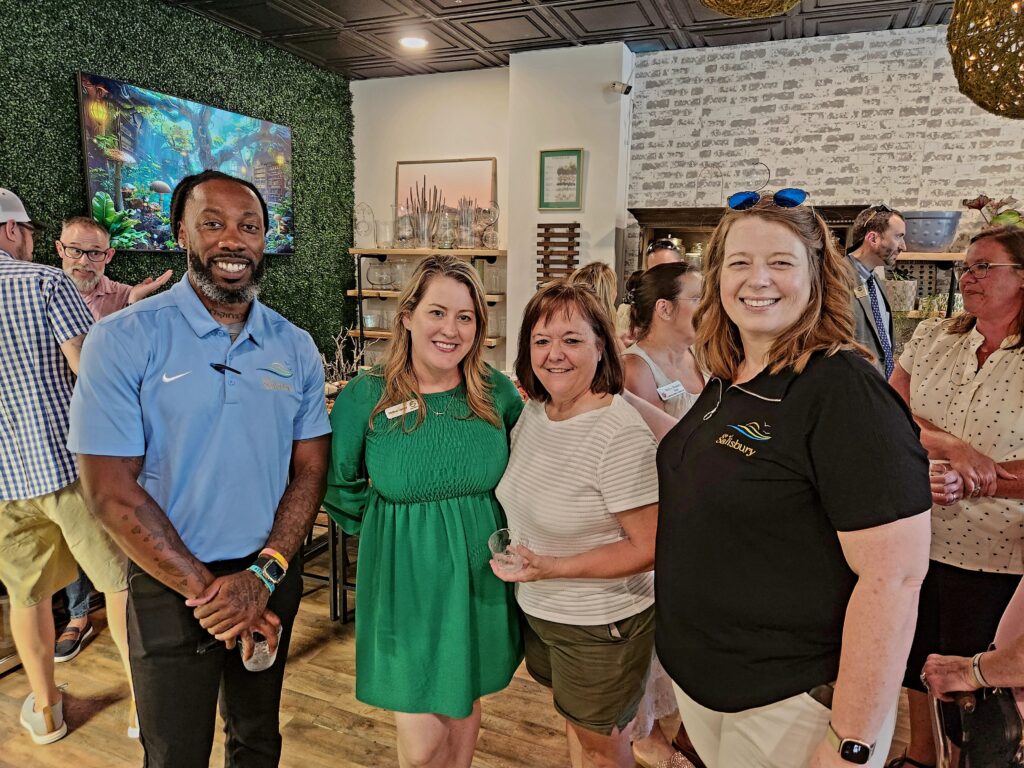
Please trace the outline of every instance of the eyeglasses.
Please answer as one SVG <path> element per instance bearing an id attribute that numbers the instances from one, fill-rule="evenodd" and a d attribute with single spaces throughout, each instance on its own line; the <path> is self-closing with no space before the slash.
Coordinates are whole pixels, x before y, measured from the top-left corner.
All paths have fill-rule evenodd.
<path id="1" fill-rule="evenodd" d="M 965 272 L 969 272 L 975 279 L 983 279 L 987 276 L 989 269 L 996 267 L 1008 267 L 1021 270 L 1022 266 L 1014 263 L 991 263 L 981 262 L 969 265 L 963 262 L 958 262 L 953 267 L 953 271 L 958 281 L 961 279 Z"/>
<path id="2" fill-rule="evenodd" d="M 773 193 L 772 200 L 773 204 L 782 208 L 789 208 L 798 207 L 807 199 L 808 195 L 806 191 L 796 188 L 784 188 Z M 727 200 L 728 207 L 734 210 L 747 210 L 753 207 L 762 199 L 762 195 L 756 191 L 744 191 L 731 194 Z"/>
<path id="3" fill-rule="evenodd" d="M 27 230 L 32 236 L 37 232 L 37 228 L 33 224 L 29 223 L 21 222 L 16 222 L 17 226 L 21 227 Z"/>
<path id="4" fill-rule="evenodd" d="M 676 252 L 680 252 L 678 246 L 672 240 L 666 239 L 659 239 L 651 242 L 647 247 L 645 254 L 648 255 L 657 250 L 671 250 Z"/>
<path id="5" fill-rule="evenodd" d="M 74 259 L 78 259 L 84 256 L 89 260 L 95 262 L 103 261 L 107 257 L 109 250 L 85 250 L 75 247 L 67 245 L 60 241 L 56 241 L 62 246 L 64 254 L 69 258 Z"/>

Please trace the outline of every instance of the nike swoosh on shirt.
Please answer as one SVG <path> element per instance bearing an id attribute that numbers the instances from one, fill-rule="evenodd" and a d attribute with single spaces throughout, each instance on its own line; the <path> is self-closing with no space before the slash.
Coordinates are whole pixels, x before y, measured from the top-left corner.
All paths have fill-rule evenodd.
<path id="1" fill-rule="evenodd" d="M 169 377 L 165 372 L 162 377 L 162 381 L 165 383 L 169 383 L 188 375 L 192 372 L 188 371 L 174 376 Z"/>

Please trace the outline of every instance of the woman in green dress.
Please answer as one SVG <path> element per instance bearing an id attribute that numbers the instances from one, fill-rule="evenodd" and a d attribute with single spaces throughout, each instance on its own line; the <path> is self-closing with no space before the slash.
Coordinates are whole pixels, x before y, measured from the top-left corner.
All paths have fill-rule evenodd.
<path id="1" fill-rule="evenodd" d="M 522 644 L 517 611 L 510 587 L 494 577 L 489 567 L 488 536 L 506 523 L 493 493 L 508 460 L 508 435 L 523 407 L 513 383 L 482 360 L 487 316 L 483 290 L 474 268 L 451 255 L 425 258 L 401 294 L 386 363 L 353 379 L 339 396 L 332 413 L 333 447 L 325 506 L 346 532 L 360 535 L 356 597 L 356 696 L 360 701 L 395 712 L 401 768 L 470 768 L 480 723 L 480 697 L 506 688 L 522 657 Z"/>

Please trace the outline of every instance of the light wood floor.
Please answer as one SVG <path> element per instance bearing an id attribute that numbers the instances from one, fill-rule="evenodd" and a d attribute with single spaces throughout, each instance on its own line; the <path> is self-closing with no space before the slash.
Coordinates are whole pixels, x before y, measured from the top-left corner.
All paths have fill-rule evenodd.
<path id="1" fill-rule="evenodd" d="M 353 695 L 355 670 L 353 626 L 328 621 L 327 588 L 321 582 L 306 580 L 307 591 L 296 624 L 282 698 L 281 723 L 284 742 L 281 768 L 383 768 L 396 765 L 394 725 L 390 714 L 358 702 Z M 116 651 L 105 626 L 103 612 L 91 615 L 100 632 L 74 661 L 57 665 L 57 683 L 66 682 L 65 711 L 70 730 L 69 736 L 50 746 L 35 746 L 18 722 L 20 707 L 29 690 L 26 677 L 21 669 L 0 677 L 0 768 L 117 768 L 142 765 L 142 751 L 138 743 L 125 737 L 128 713 L 128 694 Z M 548 693 L 520 669 L 509 688 L 484 700 L 482 729 L 473 768 L 568 768 L 568 759 L 564 741 L 563 721 L 553 710 Z M 901 754 L 908 736 L 904 700 L 892 754 Z M 222 738 L 219 733 L 211 761 L 212 766 L 223 765 Z"/>

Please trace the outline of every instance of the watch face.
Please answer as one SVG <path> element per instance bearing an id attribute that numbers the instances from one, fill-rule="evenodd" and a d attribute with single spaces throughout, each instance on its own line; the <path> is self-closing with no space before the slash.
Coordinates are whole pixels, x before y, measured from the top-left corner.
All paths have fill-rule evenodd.
<path id="1" fill-rule="evenodd" d="M 263 572 L 275 585 L 285 578 L 286 572 L 276 560 L 272 558 L 267 563 L 263 565 Z"/>
<path id="2" fill-rule="evenodd" d="M 846 761 L 855 764 L 867 764 L 871 756 L 871 747 L 862 743 L 850 740 L 843 740 L 839 753 L 841 758 Z"/>

